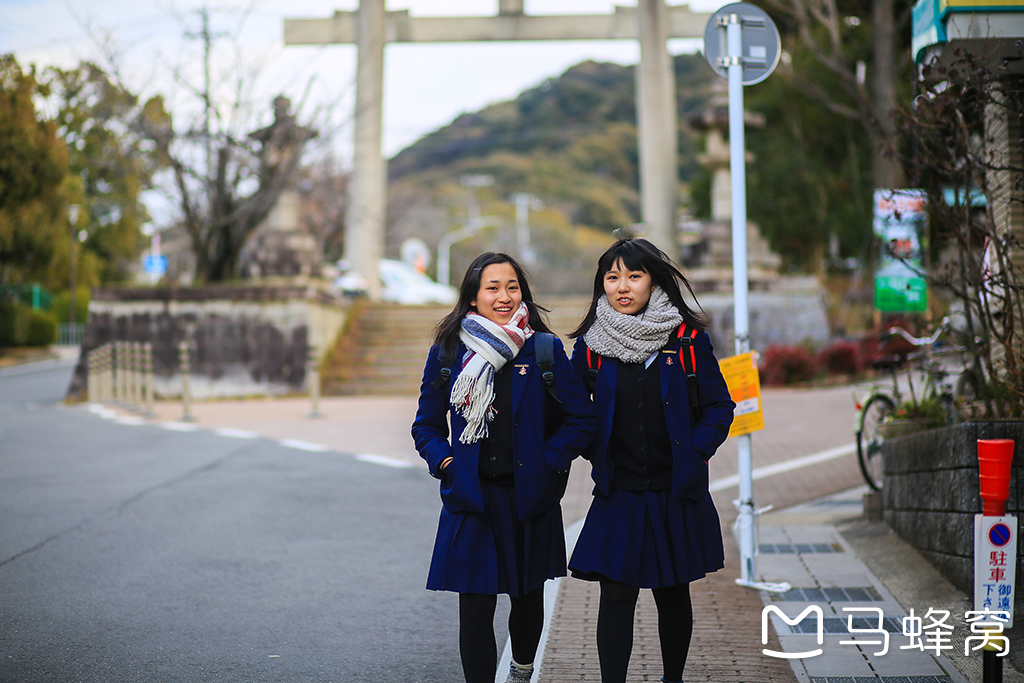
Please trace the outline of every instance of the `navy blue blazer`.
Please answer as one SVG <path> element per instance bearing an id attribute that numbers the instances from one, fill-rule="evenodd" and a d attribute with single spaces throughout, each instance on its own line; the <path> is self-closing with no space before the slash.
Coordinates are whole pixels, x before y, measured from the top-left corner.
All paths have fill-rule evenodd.
<path id="1" fill-rule="evenodd" d="M 586 389 L 573 370 L 560 339 L 554 338 L 554 363 L 555 391 L 561 402 L 565 418 L 560 428 L 545 441 L 545 397 L 547 393 L 535 355 L 535 337 L 530 336 L 512 363 L 513 446 L 515 489 L 520 520 L 536 516 L 558 503 L 564 491 L 564 480 L 573 459 L 583 453 L 593 441 L 598 422 Z M 432 476 L 441 480 L 441 497 L 445 508 L 452 512 L 485 512 L 478 468 L 480 443 L 464 444 L 458 440 L 466 426 L 465 418 L 450 408 L 451 387 L 461 372 L 461 360 L 467 349 L 460 343 L 455 354 L 457 359 L 449 382 L 434 390 L 432 384 L 442 369 L 438 346 L 431 347 L 425 367 L 416 416 L 411 430 L 416 449 L 425 460 Z M 451 455 L 454 459 L 441 474 L 438 469 L 442 461 Z M 556 406 L 554 400 L 548 397 L 549 405 Z"/>
<path id="2" fill-rule="evenodd" d="M 708 461 L 727 437 L 733 419 L 735 404 L 731 398 L 707 334 L 702 332 L 694 338 L 700 404 L 696 424 L 690 407 L 685 368 L 679 357 L 680 340 L 673 334 L 654 362 L 659 363 L 663 404 L 673 455 L 672 494 L 679 499 L 701 499 L 708 491 Z M 618 360 L 602 356 L 594 393 L 594 402 L 600 421 L 598 436 L 589 454 L 596 494 L 604 495 L 610 494 L 614 463 L 607 453 L 614 416 L 617 382 Z M 581 336 L 576 341 L 571 362 L 580 378 L 585 381 L 588 371 L 585 342 Z"/>

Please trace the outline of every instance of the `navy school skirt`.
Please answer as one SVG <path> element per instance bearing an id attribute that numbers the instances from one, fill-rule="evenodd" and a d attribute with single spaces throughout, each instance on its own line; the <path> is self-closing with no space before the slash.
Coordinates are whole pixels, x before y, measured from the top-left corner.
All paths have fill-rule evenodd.
<path id="1" fill-rule="evenodd" d="M 613 489 L 608 497 L 595 495 L 569 563 L 573 577 L 596 581 L 603 577 L 641 588 L 659 588 L 692 582 L 724 567 L 724 548 L 718 513 L 709 493 L 699 500 L 678 500 L 668 490 L 639 492 Z"/>
<path id="2" fill-rule="evenodd" d="M 442 508 L 426 588 L 464 593 L 521 595 L 542 587 L 545 580 L 566 575 L 566 551 L 561 509 L 558 503 L 540 515 L 524 520 L 518 518 L 514 485 L 481 481 L 485 513 L 451 512 Z"/>

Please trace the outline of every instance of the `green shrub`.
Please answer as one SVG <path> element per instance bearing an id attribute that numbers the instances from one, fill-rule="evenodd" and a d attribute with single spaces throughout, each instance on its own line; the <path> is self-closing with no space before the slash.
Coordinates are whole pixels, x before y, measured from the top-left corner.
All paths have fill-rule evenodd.
<path id="1" fill-rule="evenodd" d="M 17 332 L 18 314 L 19 305 L 11 302 L 0 303 L 0 347 L 10 347 L 18 345 L 16 340 L 18 336 Z"/>
<path id="2" fill-rule="evenodd" d="M 30 346 L 41 346 L 53 344 L 57 340 L 58 324 L 56 316 L 50 312 L 28 308 L 25 312 L 26 321 L 25 328 L 25 335 L 21 345 Z"/>
<path id="3" fill-rule="evenodd" d="M 69 322 L 70 297 L 69 290 L 63 290 L 54 296 L 51 309 L 59 323 L 64 323 Z M 76 288 L 76 298 L 75 303 L 76 315 L 75 319 L 77 323 L 85 323 L 87 319 L 90 296 L 91 291 L 89 287 L 82 286 Z"/>
<path id="4" fill-rule="evenodd" d="M 6 302 L 0 305 L 0 347 L 33 346 L 42 346 L 51 344 L 56 341 L 58 328 L 57 318 L 50 312 L 35 310 L 25 305 Z"/>

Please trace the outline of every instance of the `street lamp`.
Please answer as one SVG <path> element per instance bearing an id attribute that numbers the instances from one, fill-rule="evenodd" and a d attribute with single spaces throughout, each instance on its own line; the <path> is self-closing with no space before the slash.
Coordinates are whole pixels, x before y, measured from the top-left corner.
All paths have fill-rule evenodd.
<path id="1" fill-rule="evenodd" d="M 538 211 L 544 209 L 544 204 L 532 194 L 520 192 L 512 194 L 511 198 L 516 206 L 517 242 L 520 256 L 527 265 L 533 265 L 535 258 L 535 253 L 530 244 L 530 229 L 528 219 L 528 214 L 530 210 Z"/>
<path id="2" fill-rule="evenodd" d="M 473 235 L 484 227 L 494 227 L 501 224 L 500 216 L 488 216 L 469 222 L 463 227 L 442 236 L 438 243 L 438 253 L 437 257 L 438 269 L 438 282 L 447 285 L 451 284 L 449 275 L 450 267 L 450 248 L 454 243 Z"/>
<path id="3" fill-rule="evenodd" d="M 76 319 L 76 306 L 75 302 L 76 284 L 77 254 L 77 246 L 78 236 L 76 228 L 78 219 L 81 212 L 81 206 L 77 204 L 72 204 L 67 206 L 67 213 L 70 229 L 70 283 L 69 306 L 69 322 L 71 326 L 75 325 Z M 74 334 L 73 327 L 71 334 Z"/>

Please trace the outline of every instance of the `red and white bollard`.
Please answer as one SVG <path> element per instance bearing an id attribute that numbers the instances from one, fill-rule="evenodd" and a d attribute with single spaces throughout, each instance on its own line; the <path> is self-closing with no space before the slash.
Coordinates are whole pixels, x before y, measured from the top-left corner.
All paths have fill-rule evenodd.
<path id="1" fill-rule="evenodd" d="M 987 631 L 994 636 L 1011 627 L 1013 623 L 1013 604 L 1015 583 L 1017 518 L 1005 514 L 1015 442 L 1009 439 L 978 439 L 978 445 L 980 494 L 983 502 L 983 513 L 975 516 L 975 611 L 1006 612 L 1008 621 Z M 983 649 L 983 683 L 1002 683 L 1002 658 L 1008 651 L 1006 638 L 994 638 L 985 642 Z"/>

